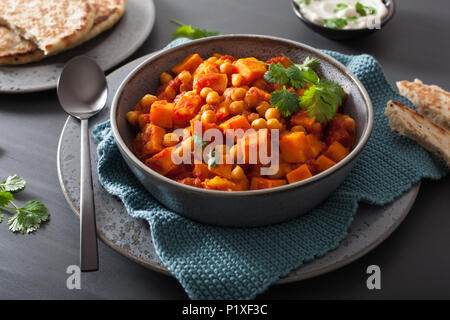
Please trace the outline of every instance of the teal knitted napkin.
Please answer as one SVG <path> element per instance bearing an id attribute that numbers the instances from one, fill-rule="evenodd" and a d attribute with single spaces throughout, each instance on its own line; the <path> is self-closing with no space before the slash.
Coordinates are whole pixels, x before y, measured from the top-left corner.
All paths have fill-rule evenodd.
<path id="1" fill-rule="evenodd" d="M 156 201 L 135 178 L 121 157 L 111 133 L 109 121 L 95 127 L 93 133 L 98 142 L 98 152 L 99 156 L 98 171 L 101 184 L 111 194 L 120 197 L 130 215 L 136 218 L 146 219 L 149 223 L 155 248 L 162 262 L 178 280 L 191 299 L 251 299 L 266 290 L 268 286 L 298 267 L 304 262 L 323 255 L 336 247 L 344 239 L 360 201 L 378 205 L 389 203 L 423 178 L 439 179 L 447 173 L 444 163 L 433 156 L 410 140 L 392 133 L 384 113 L 386 102 L 391 98 L 411 106 L 409 101 L 393 91 L 386 79 L 379 63 L 369 55 L 350 56 L 328 51 L 324 51 L 345 65 L 359 78 L 366 88 L 373 102 L 375 116 L 373 133 L 354 168 L 339 188 L 321 205 L 306 215 L 289 222 L 260 228 L 223 228 L 200 224 L 175 214 Z"/>

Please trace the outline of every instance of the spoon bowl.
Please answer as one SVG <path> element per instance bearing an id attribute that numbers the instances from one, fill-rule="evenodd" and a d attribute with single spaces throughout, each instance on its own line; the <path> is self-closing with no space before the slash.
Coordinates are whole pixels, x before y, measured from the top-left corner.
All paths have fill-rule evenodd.
<path id="1" fill-rule="evenodd" d="M 107 82 L 103 72 L 93 59 L 81 56 L 69 61 L 65 66 L 58 81 L 57 94 L 62 108 L 69 114 L 81 120 L 81 164 L 80 195 L 80 266 L 82 271 L 93 271 L 98 270 L 98 254 L 96 228 L 94 200 L 92 182 L 89 139 L 88 119 L 102 110 L 106 103 L 107 97 Z"/>
<path id="2" fill-rule="evenodd" d="M 64 110 L 69 114 L 81 120 L 91 117 L 101 111 L 106 103 L 107 95 L 107 83 L 104 73 L 94 60 L 84 56 L 80 56 L 71 60 L 65 65 L 58 82 L 57 92 L 60 103 Z"/>

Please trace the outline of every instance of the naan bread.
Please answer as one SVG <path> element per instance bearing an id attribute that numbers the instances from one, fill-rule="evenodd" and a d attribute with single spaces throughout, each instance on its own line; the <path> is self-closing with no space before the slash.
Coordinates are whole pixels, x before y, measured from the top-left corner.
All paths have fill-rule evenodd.
<path id="1" fill-rule="evenodd" d="M 434 123 L 418 113 L 399 102 L 391 100 L 387 104 L 385 112 L 389 119 L 389 123 L 392 130 L 398 133 L 414 140 L 427 150 L 435 153 L 446 161 L 448 167 L 450 168 L 450 131 L 444 129 Z"/>
<path id="2" fill-rule="evenodd" d="M 93 25 L 95 16 L 95 12 L 88 0 L 2 0 L 0 3 L 0 23 L 6 26 L 27 40 L 31 41 L 47 55 L 55 54 L 84 41 L 88 35 Z"/>
<path id="3" fill-rule="evenodd" d="M 0 66 L 7 65 L 22 64 L 40 60 L 45 57 L 43 51 L 39 50 L 35 44 L 31 42 L 24 39 L 20 36 L 6 27 L 0 26 Z"/>
<path id="4" fill-rule="evenodd" d="M 409 99 L 420 113 L 445 129 L 450 130 L 450 93 L 435 85 L 424 85 L 421 80 L 415 78 L 414 82 L 402 81 L 397 82 L 397 86 L 401 95 L 402 95 Z"/>
<path id="5" fill-rule="evenodd" d="M 44 52 L 31 42 L 24 39 L 8 28 L 0 26 L 0 66 L 19 64 L 24 64 L 38 61 L 46 57 Z M 88 34 L 80 43 L 69 46 L 65 49 L 69 49 L 75 46 L 91 39 L 114 26 L 121 18 L 125 12 L 127 0 L 89 0 L 89 2 L 95 11 L 95 16 L 93 25 Z"/>

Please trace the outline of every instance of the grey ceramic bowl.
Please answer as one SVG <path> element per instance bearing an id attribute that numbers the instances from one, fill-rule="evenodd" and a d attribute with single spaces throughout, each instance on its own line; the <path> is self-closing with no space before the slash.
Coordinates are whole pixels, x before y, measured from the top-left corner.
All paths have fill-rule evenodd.
<path id="1" fill-rule="evenodd" d="M 361 29 L 334 29 L 319 25 L 311 21 L 304 17 L 296 0 L 291 0 L 292 5 L 294 12 L 299 19 L 312 30 L 330 39 L 335 40 L 348 40 L 356 38 L 372 34 L 380 29 L 369 29 L 365 28 Z M 394 0 L 383 0 L 383 1 L 387 8 L 388 12 L 381 22 L 381 29 L 391 20 L 395 13 L 395 4 Z"/>
<path id="2" fill-rule="evenodd" d="M 126 77 L 116 93 L 111 108 L 111 127 L 119 149 L 124 159 L 137 178 L 151 194 L 165 206 L 185 217 L 204 223 L 223 226 L 259 226 L 278 223 L 303 215 L 326 199 L 341 183 L 349 173 L 370 136 L 373 120 L 372 104 L 366 90 L 357 78 L 341 64 L 329 56 L 309 46 L 281 38 L 253 35 L 225 35 L 192 41 L 176 47 L 162 51 L 143 62 Z M 159 85 L 159 74 L 169 69 L 191 52 L 197 52 L 203 57 L 208 57 L 216 52 L 229 54 L 238 57 L 256 56 L 264 60 L 284 54 L 294 61 L 301 61 L 308 56 L 318 57 L 321 63 L 318 69 L 319 76 L 339 83 L 349 95 L 343 111 L 356 120 L 356 143 L 350 154 L 335 166 L 306 180 L 272 189 L 230 192 L 201 189 L 182 184 L 165 177 L 150 169 L 133 154 L 131 145 L 136 132 L 126 121 L 125 114 L 147 93 L 155 92 Z"/>

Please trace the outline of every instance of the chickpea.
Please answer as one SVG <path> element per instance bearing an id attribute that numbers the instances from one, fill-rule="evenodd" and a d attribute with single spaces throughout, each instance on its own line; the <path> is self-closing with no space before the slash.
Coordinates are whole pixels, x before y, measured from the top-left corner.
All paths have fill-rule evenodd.
<path id="1" fill-rule="evenodd" d="M 241 114 L 244 110 L 244 102 L 242 101 L 235 101 L 231 103 L 229 107 L 229 110 L 231 114 L 236 115 Z"/>
<path id="2" fill-rule="evenodd" d="M 185 70 L 183 70 L 179 75 L 178 73 L 178 77 L 183 84 L 187 84 L 191 82 L 192 80 L 192 76 L 190 72 Z"/>
<path id="3" fill-rule="evenodd" d="M 201 107 L 200 112 L 202 113 L 209 110 L 212 110 L 212 107 L 210 105 L 206 104 L 205 104 Z"/>
<path id="4" fill-rule="evenodd" d="M 231 173 L 231 176 L 232 180 L 237 181 L 239 181 L 245 178 L 245 174 L 243 168 L 238 165 L 236 165 L 233 169 Z"/>
<path id="5" fill-rule="evenodd" d="M 218 58 L 213 56 L 209 58 L 205 61 L 207 61 L 213 63 L 215 63 L 218 59 Z"/>
<path id="6" fill-rule="evenodd" d="M 280 114 L 277 108 L 269 108 L 265 113 L 265 117 L 267 120 L 272 119 L 278 119 L 280 118 Z"/>
<path id="7" fill-rule="evenodd" d="M 220 72 L 223 73 L 227 74 L 231 74 L 233 70 L 233 66 L 232 64 L 228 62 L 225 62 L 220 65 Z"/>
<path id="8" fill-rule="evenodd" d="M 243 88 L 236 88 L 231 95 L 232 100 L 235 101 L 242 100 L 244 99 L 246 94 L 246 90 Z"/>
<path id="9" fill-rule="evenodd" d="M 259 114 L 257 113 L 250 113 L 247 117 L 248 121 L 251 123 L 255 120 L 259 118 Z"/>
<path id="10" fill-rule="evenodd" d="M 141 100 L 140 102 L 142 109 L 143 112 L 149 112 L 152 104 L 159 99 L 155 96 L 150 94 L 146 94 Z"/>
<path id="11" fill-rule="evenodd" d="M 257 96 L 253 95 L 247 93 L 244 100 L 250 109 L 251 108 L 256 107 L 258 104 L 259 100 Z"/>
<path id="12" fill-rule="evenodd" d="M 166 100 L 171 100 L 175 98 L 177 93 L 176 92 L 174 88 L 170 86 L 169 86 L 165 89 L 164 94 Z"/>
<path id="13" fill-rule="evenodd" d="M 201 119 L 202 123 L 207 124 L 211 123 L 215 123 L 217 119 L 215 112 L 211 110 L 207 110 L 202 114 Z"/>
<path id="14" fill-rule="evenodd" d="M 202 98 L 206 98 L 208 94 L 209 93 L 213 91 L 212 89 L 208 87 L 204 87 L 204 89 L 203 87 L 200 93 L 200 95 Z"/>
<path id="15" fill-rule="evenodd" d="M 220 98 L 219 94 L 215 91 L 212 91 L 208 93 L 206 97 L 206 103 L 208 104 L 212 104 L 214 105 L 219 103 L 220 102 Z"/>
<path id="16" fill-rule="evenodd" d="M 138 120 L 140 112 L 136 111 L 130 111 L 126 113 L 126 118 L 131 125 L 136 126 L 138 125 Z"/>
<path id="17" fill-rule="evenodd" d="M 283 125 L 277 120 L 279 119 L 272 119 L 274 118 L 267 120 L 267 127 L 272 130 L 274 129 L 278 129 L 278 130 L 282 129 Z"/>
<path id="18" fill-rule="evenodd" d="M 234 87 L 238 87 L 242 85 L 244 79 L 243 78 L 241 74 L 232 74 L 231 79 L 232 84 Z"/>
<path id="19" fill-rule="evenodd" d="M 172 79 L 173 81 L 173 77 L 168 73 L 164 72 L 160 74 L 160 83 L 164 85 L 165 84 L 171 81 Z"/>
<path id="20" fill-rule="evenodd" d="M 264 117 L 266 112 L 270 107 L 270 104 L 268 102 L 264 101 L 263 100 L 256 108 L 256 110 L 261 117 Z"/>
<path id="21" fill-rule="evenodd" d="M 267 127 L 267 123 L 265 119 L 261 118 L 259 118 L 255 120 L 251 123 L 252 128 L 256 130 L 262 129 Z"/>
<path id="22" fill-rule="evenodd" d="M 291 131 L 296 132 L 305 132 L 306 134 L 306 129 L 301 125 L 297 125 L 293 127 L 292 126 Z"/>
<path id="23" fill-rule="evenodd" d="M 163 140 L 163 145 L 166 147 L 174 146 L 174 145 L 178 144 L 179 140 L 179 139 L 176 134 L 172 133 L 168 133 L 164 135 Z"/>

